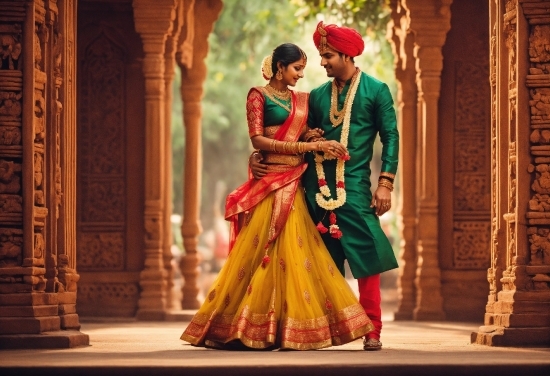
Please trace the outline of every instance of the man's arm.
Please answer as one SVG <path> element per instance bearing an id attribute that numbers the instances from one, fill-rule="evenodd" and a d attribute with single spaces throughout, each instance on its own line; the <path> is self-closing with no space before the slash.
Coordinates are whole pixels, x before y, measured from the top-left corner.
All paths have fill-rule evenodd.
<path id="1" fill-rule="evenodd" d="M 375 109 L 375 120 L 379 131 L 380 139 L 383 145 L 382 152 L 382 165 L 380 173 L 378 187 L 375 192 L 371 203 L 371 207 L 376 207 L 376 214 L 381 215 L 388 211 L 391 207 L 391 193 L 393 190 L 393 184 L 398 165 L 399 143 L 399 135 L 397 127 L 397 121 L 392 97 L 387 85 L 383 83 L 377 95 Z"/>

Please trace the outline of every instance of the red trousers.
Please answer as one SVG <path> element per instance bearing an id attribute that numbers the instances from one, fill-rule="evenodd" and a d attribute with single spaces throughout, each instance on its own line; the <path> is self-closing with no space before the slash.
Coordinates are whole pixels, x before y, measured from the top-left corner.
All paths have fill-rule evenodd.
<path id="1" fill-rule="evenodd" d="M 359 300 L 367 315 L 373 323 L 375 330 L 367 334 L 367 338 L 371 338 L 380 339 L 380 335 L 382 327 L 381 314 L 381 303 L 380 280 L 380 274 L 370 276 L 361 278 L 358 278 Z"/>

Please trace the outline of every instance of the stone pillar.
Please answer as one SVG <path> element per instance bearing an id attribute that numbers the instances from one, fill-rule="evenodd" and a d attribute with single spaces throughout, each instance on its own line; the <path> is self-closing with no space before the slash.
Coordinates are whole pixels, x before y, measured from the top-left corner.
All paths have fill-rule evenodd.
<path id="1" fill-rule="evenodd" d="M 89 344 L 88 336 L 79 332 L 79 323 L 75 308 L 77 275 L 75 269 L 75 222 L 74 189 L 76 176 L 74 171 L 75 137 L 75 104 L 73 91 L 74 71 L 75 4 L 71 1 L 6 1 L 0 5 L 0 31 L 3 52 L 0 70 L 0 322 L 0 348 L 51 348 L 70 347 Z"/>
<path id="2" fill-rule="evenodd" d="M 550 55 L 548 51 L 550 36 L 550 1 L 530 0 L 491 0 L 490 6 L 491 50 L 491 85 L 494 104 L 492 114 L 492 156 L 494 160 L 492 194 L 493 202 L 491 266 L 488 271 L 490 289 L 483 327 L 473 333 L 471 339 L 473 343 L 497 346 L 547 346 L 550 342 L 550 216 L 548 180 L 550 182 L 550 144 L 548 136 L 550 132 Z"/>
<path id="3" fill-rule="evenodd" d="M 416 81 L 418 90 L 417 141 L 417 171 L 416 175 L 417 193 L 417 265 L 415 285 L 416 289 L 416 305 L 412 317 L 417 320 L 441 320 L 445 318 L 441 293 L 441 273 L 439 265 L 438 222 L 439 222 L 438 161 L 438 103 L 443 62 L 441 49 L 445 42 L 446 34 L 450 28 L 450 6 L 453 0 L 419 0 L 412 2 L 406 2 L 410 23 L 409 28 L 414 34 L 414 54 L 416 61 Z"/>
<path id="4" fill-rule="evenodd" d="M 177 45 L 182 28 L 182 26 L 185 21 L 183 16 L 184 4 L 184 0 L 177 0 L 176 16 L 172 32 L 167 38 L 164 57 L 165 67 L 164 73 L 165 89 L 165 158 L 165 182 L 166 190 L 164 207 L 165 219 L 166 217 L 164 232 L 163 258 L 166 275 L 166 309 L 175 309 L 173 292 L 174 284 L 174 268 L 171 247 L 172 249 L 173 238 L 171 222 L 171 216 L 173 211 L 172 204 L 172 138 L 171 133 L 173 90 L 173 81 L 175 72 Z"/>
<path id="5" fill-rule="evenodd" d="M 53 68 L 57 83 L 62 82 L 62 86 L 56 90 L 56 109 L 62 113 L 57 113 L 58 128 L 57 133 L 57 142 L 59 146 L 56 153 L 59 160 L 55 167 L 55 189 L 56 219 L 59 224 L 57 238 L 58 244 L 57 267 L 57 277 L 60 284 L 58 289 L 59 311 L 62 329 L 80 329 L 80 324 L 76 309 L 77 282 L 81 279 L 76 270 L 77 251 L 76 246 L 76 179 L 77 175 L 75 162 L 76 154 L 77 103 L 76 98 L 76 51 L 75 47 L 76 35 L 76 1 L 60 1 L 59 14 L 59 29 L 64 31 L 64 34 L 56 35 L 53 59 L 55 63 Z"/>
<path id="6" fill-rule="evenodd" d="M 400 245 L 399 262 L 400 266 L 398 284 L 398 306 L 393 318 L 397 320 L 412 320 L 416 299 L 416 295 L 414 283 L 417 263 L 416 246 L 416 159 L 417 95 L 415 61 L 413 54 L 414 42 L 414 34 L 408 31 L 410 21 L 402 4 L 402 0 L 392 0 L 390 4 L 392 11 L 391 19 L 388 30 L 390 42 L 393 49 L 395 60 L 395 70 L 398 87 L 397 97 L 398 113 L 398 123 L 400 135 L 400 149 L 398 175 L 397 180 L 401 186 L 398 211 L 398 221 L 401 241 Z"/>
<path id="7" fill-rule="evenodd" d="M 165 318 L 166 298 L 166 271 L 164 265 L 164 235 L 167 221 L 165 208 L 167 191 L 166 183 L 165 146 L 165 136 L 166 118 L 164 62 L 165 46 L 168 35 L 172 32 L 175 16 L 176 0 L 133 0 L 135 26 L 142 39 L 144 52 L 143 69 L 145 80 L 145 114 L 146 118 L 145 151 L 145 211 L 144 215 L 145 241 L 145 255 L 144 268 L 140 275 L 140 286 L 142 290 L 138 304 L 137 318 L 144 320 L 161 320 Z"/>
<path id="8" fill-rule="evenodd" d="M 208 51 L 208 44 L 207 39 L 222 8 L 222 0 L 192 1 L 185 3 L 185 16 L 187 21 L 185 25 L 177 60 L 182 72 L 181 94 L 183 102 L 183 113 L 185 132 L 184 196 L 183 224 L 181 229 L 185 251 L 180 263 L 180 268 L 184 279 L 182 305 L 182 309 L 195 309 L 201 306 L 197 298 L 199 291 L 197 284 L 199 257 L 197 250 L 198 236 L 201 230 L 201 226 L 199 217 L 202 157 L 201 140 L 201 122 L 202 112 L 201 101 L 203 94 L 203 83 L 206 78 L 206 66 L 204 60 Z"/>

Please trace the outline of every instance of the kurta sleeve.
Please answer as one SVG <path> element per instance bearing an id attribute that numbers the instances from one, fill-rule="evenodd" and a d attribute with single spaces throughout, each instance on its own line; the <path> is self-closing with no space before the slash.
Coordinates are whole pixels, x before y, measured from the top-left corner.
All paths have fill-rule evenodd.
<path id="1" fill-rule="evenodd" d="M 383 145 L 382 152 L 382 163 L 381 172 L 395 174 L 397 170 L 399 149 L 399 135 L 397 127 L 397 123 L 393 100 L 387 84 L 383 84 L 380 88 L 377 94 L 376 101 L 375 114 L 376 124 L 379 131 L 380 138 Z"/>
<path id="2" fill-rule="evenodd" d="M 316 124 L 316 120 L 314 116 L 314 106 L 315 103 L 313 97 L 315 95 L 314 93 L 310 93 L 308 99 L 309 113 L 308 111 L 307 125 L 309 129 L 311 129 L 319 127 L 319 126 L 320 125 Z"/>
<path id="3" fill-rule="evenodd" d="M 249 137 L 251 137 L 259 135 L 263 135 L 264 131 L 264 107 L 265 99 L 262 93 L 256 89 L 252 88 L 249 92 L 247 97 L 246 108 Z"/>

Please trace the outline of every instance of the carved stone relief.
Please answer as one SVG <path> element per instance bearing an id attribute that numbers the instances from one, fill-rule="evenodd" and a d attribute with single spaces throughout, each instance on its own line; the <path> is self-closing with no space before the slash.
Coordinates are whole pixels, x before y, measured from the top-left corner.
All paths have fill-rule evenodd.
<path id="1" fill-rule="evenodd" d="M 550 291 L 550 151 L 550 81 L 547 77 L 550 73 L 550 51 L 549 47 L 550 33 L 550 24 L 535 24 L 530 26 L 529 47 L 530 68 L 526 83 L 529 88 L 530 101 L 529 101 L 531 120 L 530 148 L 534 163 L 530 164 L 527 169 L 532 178 L 531 188 L 534 193 L 529 201 L 527 216 L 529 224 L 534 226 L 528 228 L 528 232 L 530 248 L 527 272 L 529 280 L 526 284 L 528 288 L 539 291 Z"/>
<path id="2" fill-rule="evenodd" d="M 111 232 L 101 233 L 93 233 L 81 233 L 78 240 L 79 244 L 79 251 L 77 255 L 77 261 L 80 270 L 122 270 L 124 266 L 124 254 L 125 246 L 123 233 L 115 233 Z"/>
<path id="3" fill-rule="evenodd" d="M 133 283 L 81 283 L 78 284 L 78 292 L 79 300 L 84 301 L 89 305 L 97 303 L 107 302 L 113 302 L 114 306 L 122 304 L 134 304 L 139 295 L 139 289 L 137 284 Z"/>
<path id="4" fill-rule="evenodd" d="M 23 200 L 21 188 L 22 126 L 21 120 L 22 110 L 22 83 L 23 79 L 21 70 L 22 52 L 21 40 L 22 36 L 22 25 L 18 23 L 5 23 L 0 21 L 0 267 L 13 266 L 18 266 L 22 264 L 23 241 L 23 233 L 22 229 L 23 215 L 22 210 Z M 18 280 L 6 281 L 7 282 L 22 282 Z"/>
<path id="5" fill-rule="evenodd" d="M 458 269 L 485 269 L 489 267 L 490 263 L 490 223 L 482 222 L 468 222 L 462 221 L 454 223 L 454 266 Z"/>
<path id="6" fill-rule="evenodd" d="M 487 100 L 490 94 L 490 86 L 478 84 L 485 81 L 490 72 L 487 64 L 474 61 L 458 61 L 455 66 L 456 88 L 454 138 L 454 184 L 453 205 L 455 214 L 467 215 L 472 212 L 489 214 L 491 209 L 490 186 L 490 177 L 487 173 L 490 159 L 489 152 L 485 146 L 489 143 L 487 127 L 490 123 L 490 107 Z M 455 221 L 453 228 L 453 266 L 458 269 L 483 269 L 490 266 L 490 255 L 489 240 L 491 236 L 490 223 L 465 220 Z"/>
<path id="7" fill-rule="evenodd" d="M 11 266 L 16 266 L 21 265 L 22 259 L 23 235 L 23 231 L 19 229 L 0 228 L 0 267 Z"/>
<path id="8" fill-rule="evenodd" d="M 126 175 L 126 121 L 124 112 L 126 108 L 126 54 L 123 48 L 113 39 L 111 30 L 100 29 L 92 40 L 82 48 L 82 63 L 79 73 L 79 101 L 82 105 L 78 114 L 78 138 L 79 182 L 78 186 L 79 210 L 77 244 L 77 263 L 79 270 L 87 272 L 102 271 L 125 271 L 126 234 L 125 232 L 127 192 Z M 134 304 L 139 295 L 136 284 L 78 284 L 79 301 L 87 305 L 103 302 Z"/>

